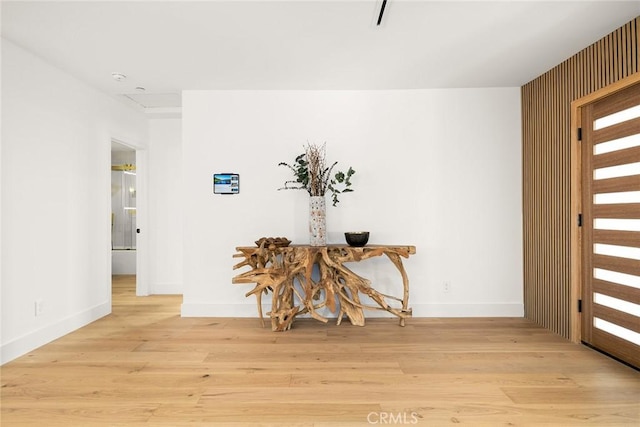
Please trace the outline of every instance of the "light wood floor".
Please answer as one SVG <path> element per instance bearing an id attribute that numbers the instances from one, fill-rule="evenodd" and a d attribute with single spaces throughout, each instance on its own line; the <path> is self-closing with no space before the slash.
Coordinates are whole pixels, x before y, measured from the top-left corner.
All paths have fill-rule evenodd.
<path id="1" fill-rule="evenodd" d="M 329 324 L 304 319 L 297 321 L 290 332 L 276 333 L 261 328 L 257 319 L 208 318 L 179 318 L 180 296 L 135 297 L 132 278 L 115 276 L 112 314 L 1 367 L 1 426 L 117 426 L 143 424 L 149 426 L 335 426 L 406 425 L 446 426 L 458 423 L 473 426 L 579 426 L 640 425 L 640 373 L 590 349 L 569 342 L 525 320 L 497 318 L 467 319 L 409 319 L 402 329 L 394 319 L 370 319 L 365 327 Z"/>

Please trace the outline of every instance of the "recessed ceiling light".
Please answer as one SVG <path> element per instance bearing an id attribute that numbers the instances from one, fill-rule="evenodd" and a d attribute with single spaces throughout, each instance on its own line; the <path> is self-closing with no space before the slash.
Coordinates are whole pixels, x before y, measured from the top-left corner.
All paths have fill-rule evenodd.
<path id="1" fill-rule="evenodd" d="M 126 79 L 126 75 L 122 74 L 123 73 L 112 72 L 112 74 L 111 74 L 113 79 L 119 82 L 124 80 Z"/>

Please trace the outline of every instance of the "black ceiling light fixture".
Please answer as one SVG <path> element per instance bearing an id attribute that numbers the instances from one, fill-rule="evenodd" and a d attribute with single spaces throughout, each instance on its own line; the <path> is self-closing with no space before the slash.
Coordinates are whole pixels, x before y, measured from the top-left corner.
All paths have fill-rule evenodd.
<path id="1" fill-rule="evenodd" d="M 388 0 L 382 0 L 382 2 L 378 18 L 377 22 L 377 26 L 380 26 L 385 9 L 387 1 Z"/>

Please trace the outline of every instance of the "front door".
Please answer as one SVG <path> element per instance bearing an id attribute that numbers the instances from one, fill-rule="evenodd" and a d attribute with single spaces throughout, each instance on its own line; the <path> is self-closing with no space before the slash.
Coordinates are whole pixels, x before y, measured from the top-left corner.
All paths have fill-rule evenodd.
<path id="1" fill-rule="evenodd" d="M 636 367 L 640 367 L 640 84 L 636 84 L 621 91 L 583 106 L 581 111 L 582 137 L 582 278 L 582 341 L 589 345 Z"/>

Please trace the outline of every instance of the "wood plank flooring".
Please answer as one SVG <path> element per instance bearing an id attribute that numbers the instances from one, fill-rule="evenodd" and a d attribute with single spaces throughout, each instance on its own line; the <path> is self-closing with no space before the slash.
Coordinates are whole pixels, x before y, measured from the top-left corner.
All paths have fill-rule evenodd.
<path id="1" fill-rule="evenodd" d="M 403 329 L 395 319 L 368 319 L 365 327 L 352 327 L 348 322 L 338 326 L 305 319 L 297 320 L 291 332 L 275 333 L 261 326 L 256 318 L 180 318 L 181 296 L 136 297 L 131 276 L 116 276 L 113 282 L 113 313 L 1 367 L 1 426 L 298 426 L 309 427 L 387 425 L 447 426 L 457 424 L 476 426 L 597 426 L 640 425 L 640 373 L 588 348 L 574 344 L 524 319 L 492 318 L 441 319 L 412 318 Z"/>

